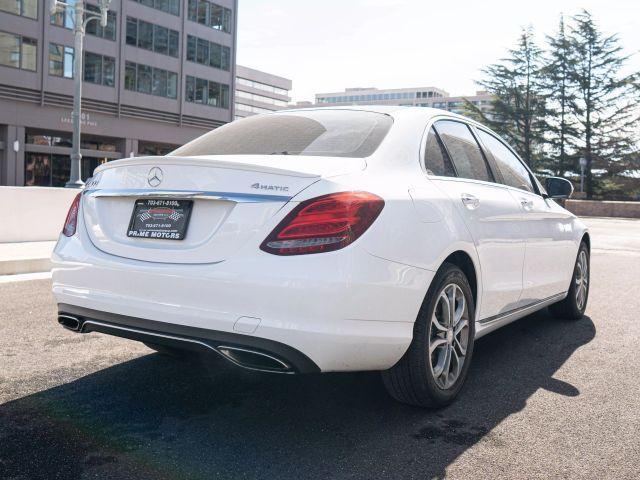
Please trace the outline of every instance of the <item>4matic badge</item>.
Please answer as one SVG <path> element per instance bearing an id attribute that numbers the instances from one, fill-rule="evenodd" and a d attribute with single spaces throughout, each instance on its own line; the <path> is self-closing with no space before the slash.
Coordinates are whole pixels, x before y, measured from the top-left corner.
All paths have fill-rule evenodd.
<path id="1" fill-rule="evenodd" d="M 262 184 L 258 182 L 257 182 L 253 184 L 252 183 L 251 188 L 255 189 L 282 192 L 287 192 L 289 191 L 289 187 L 287 186 L 273 185 Z"/>

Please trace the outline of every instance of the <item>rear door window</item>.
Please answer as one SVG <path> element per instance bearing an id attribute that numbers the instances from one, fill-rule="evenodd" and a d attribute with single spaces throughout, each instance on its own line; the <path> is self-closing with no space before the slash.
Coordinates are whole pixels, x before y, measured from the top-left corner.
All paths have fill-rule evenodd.
<path id="1" fill-rule="evenodd" d="M 436 133 L 433 127 L 429 131 L 426 142 L 425 149 L 425 166 L 427 174 L 439 176 L 456 176 L 455 171 L 447 153 Z"/>
<path id="2" fill-rule="evenodd" d="M 435 129 L 444 143 L 454 165 L 458 177 L 466 178 L 485 181 L 494 181 L 488 168 L 482 152 L 476 140 L 468 126 L 462 122 L 446 120 L 440 120 L 435 123 Z"/>
<path id="3" fill-rule="evenodd" d="M 509 186 L 531 192 L 535 192 L 530 175 L 528 171 L 514 153 L 501 141 L 494 136 L 482 130 L 477 129 L 481 141 L 492 155 L 503 178 L 504 183 Z"/>

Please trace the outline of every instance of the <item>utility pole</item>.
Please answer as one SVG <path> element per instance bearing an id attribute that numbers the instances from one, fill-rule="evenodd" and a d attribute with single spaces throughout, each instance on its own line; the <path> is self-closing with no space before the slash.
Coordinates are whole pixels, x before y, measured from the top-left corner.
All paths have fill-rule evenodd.
<path id="1" fill-rule="evenodd" d="M 64 187 L 73 188 L 81 188 L 85 185 L 81 178 L 81 162 L 82 156 L 80 151 L 81 139 L 81 104 L 83 73 L 83 42 L 87 23 L 97 20 L 103 28 L 107 26 L 107 15 L 111 0 L 99 0 L 100 15 L 91 13 L 85 15 L 86 10 L 83 0 L 77 0 L 73 3 L 67 3 L 56 0 L 51 0 L 50 9 L 51 15 L 68 10 L 73 11 L 74 19 L 74 92 L 72 118 L 73 130 L 70 178 Z"/>

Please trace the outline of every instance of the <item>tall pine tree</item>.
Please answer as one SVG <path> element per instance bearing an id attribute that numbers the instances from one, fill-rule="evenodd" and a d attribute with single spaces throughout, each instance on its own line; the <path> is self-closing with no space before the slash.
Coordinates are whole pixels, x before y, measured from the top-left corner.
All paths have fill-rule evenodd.
<path id="1" fill-rule="evenodd" d="M 553 36 L 547 36 L 547 49 L 545 65 L 542 69 L 542 77 L 545 85 L 548 114 L 547 119 L 546 140 L 547 148 L 545 152 L 544 166 L 550 170 L 557 176 L 563 176 L 569 171 L 575 170 L 575 159 L 570 157 L 577 133 L 574 114 L 576 107 L 576 87 L 574 74 L 576 62 L 576 56 L 572 44 L 565 31 L 564 15 L 561 15 L 557 33 Z"/>
<path id="2" fill-rule="evenodd" d="M 592 199 L 597 187 L 593 173 L 593 168 L 602 169 L 610 175 L 616 174 L 637 145 L 635 133 L 638 123 L 637 101 L 634 97 L 637 87 L 637 75 L 622 75 L 621 71 L 629 57 L 624 55 L 616 35 L 603 36 L 591 16 L 586 10 L 574 17 L 574 26 L 571 33 L 571 44 L 576 56 L 576 61 L 572 71 L 572 79 L 577 85 L 577 103 L 575 108 L 578 130 L 578 144 L 579 152 L 586 160 L 586 169 L 585 176 L 587 197 Z"/>
<path id="3" fill-rule="evenodd" d="M 541 149 L 545 127 L 545 100 L 543 88 L 540 78 L 542 54 L 540 49 L 535 45 L 532 29 L 523 29 L 516 48 L 509 50 L 509 55 L 498 63 L 491 65 L 482 71 L 486 78 L 478 83 L 494 96 L 491 112 L 486 114 L 469 102 L 465 103 L 468 114 L 487 124 L 504 137 L 515 148 L 526 163 L 533 167 Z"/>

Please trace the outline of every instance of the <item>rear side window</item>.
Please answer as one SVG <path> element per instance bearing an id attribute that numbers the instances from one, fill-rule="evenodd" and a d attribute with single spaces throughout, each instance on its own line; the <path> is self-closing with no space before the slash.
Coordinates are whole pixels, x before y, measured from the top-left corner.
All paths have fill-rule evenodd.
<path id="1" fill-rule="evenodd" d="M 435 128 L 446 147 L 450 155 L 456 170 L 458 177 L 487 181 L 493 181 L 491 177 L 484 158 L 479 146 L 467 125 L 456 121 L 442 120 L 435 123 Z"/>
<path id="2" fill-rule="evenodd" d="M 504 143 L 492 135 L 478 129 L 478 133 L 481 140 L 485 147 L 491 152 L 506 185 L 531 192 L 534 192 L 534 190 L 529 173 L 521 162 Z"/>
<path id="3" fill-rule="evenodd" d="M 374 153 L 392 126 L 393 120 L 389 115 L 372 112 L 352 110 L 314 110 L 253 116 L 224 125 L 192 141 L 171 153 L 177 156 L 225 155 L 286 155 L 305 156 L 366 157 Z"/>
<path id="4" fill-rule="evenodd" d="M 428 175 L 447 176 L 455 176 L 455 172 L 447 153 L 436 133 L 433 127 L 429 131 L 426 142 L 425 153 L 425 165 Z"/>

